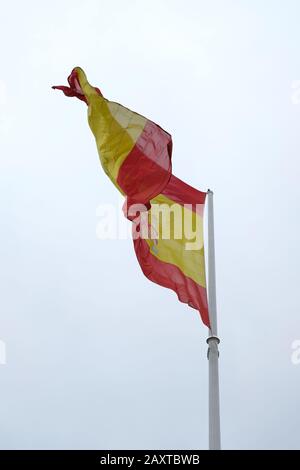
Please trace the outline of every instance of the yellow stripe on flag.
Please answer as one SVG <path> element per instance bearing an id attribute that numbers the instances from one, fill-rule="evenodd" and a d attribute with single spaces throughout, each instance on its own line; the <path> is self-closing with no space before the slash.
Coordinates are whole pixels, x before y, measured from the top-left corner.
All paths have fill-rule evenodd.
<path id="1" fill-rule="evenodd" d="M 149 212 L 149 226 L 151 226 L 155 235 L 155 227 L 157 226 L 158 230 L 157 234 L 158 240 L 146 239 L 147 244 L 151 250 L 152 255 L 156 257 L 160 260 L 175 265 L 181 270 L 183 274 L 190 278 L 203 287 L 206 288 L 205 266 L 203 234 L 203 219 L 200 215 L 186 207 L 176 203 L 162 194 L 151 201 L 151 209 Z M 158 214 L 160 219 L 158 224 L 157 215 Z M 170 214 L 171 223 L 169 223 L 169 212 Z M 164 239 L 163 236 L 170 236 Z M 197 235 L 195 240 L 195 230 Z M 153 215 L 156 220 L 153 220 Z M 195 243 L 197 238 L 197 245 Z"/>

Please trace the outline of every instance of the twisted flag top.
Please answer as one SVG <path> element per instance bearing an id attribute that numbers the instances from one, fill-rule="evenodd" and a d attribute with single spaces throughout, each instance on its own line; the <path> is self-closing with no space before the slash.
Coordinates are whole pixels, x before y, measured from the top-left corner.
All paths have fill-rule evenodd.
<path id="1" fill-rule="evenodd" d="M 95 137 L 102 167 L 113 183 L 126 198 L 124 209 L 125 214 L 129 219 L 133 219 L 134 245 L 137 258 L 145 275 L 154 282 L 175 291 L 179 300 L 199 310 L 204 323 L 209 327 L 209 321 L 206 288 L 203 237 L 203 210 L 206 193 L 197 190 L 186 184 L 171 174 L 172 139 L 170 134 L 153 122 L 117 103 L 106 100 L 98 88 L 90 85 L 82 69 L 76 66 L 68 78 L 69 86 L 54 86 L 53 88 L 62 90 L 66 96 L 76 97 L 88 104 L 88 119 L 90 127 Z M 197 228 L 198 241 L 197 246 L 190 248 L 190 235 L 183 229 L 179 237 L 174 224 L 170 224 L 168 238 L 162 232 L 161 226 L 154 236 L 141 237 L 141 219 L 131 215 L 129 209 L 136 204 L 141 205 L 147 213 L 147 224 L 150 229 L 154 227 L 154 221 L 157 217 L 156 206 L 162 214 L 172 212 L 178 229 L 184 220 L 189 219 L 193 226 Z"/>
<path id="2" fill-rule="evenodd" d="M 103 97 L 99 89 L 91 86 L 88 82 L 85 74 L 81 68 L 77 67 L 72 72 L 68 79 L 70 87 L 54 87 L 62 90 L 68 96 L 75 96 L 84 101 L 88 104 L 88 119 L 90 127 L 95 137 L 101 163 L 104 170 L 119 190 L 127 196 L 127 206 L 138 203 L 150 206 L 150 199 L 160 193 L 166 185 L 171 175 L 172 138 L 169 134 L 151 121 L 117 103 L 109 101 Z"/>

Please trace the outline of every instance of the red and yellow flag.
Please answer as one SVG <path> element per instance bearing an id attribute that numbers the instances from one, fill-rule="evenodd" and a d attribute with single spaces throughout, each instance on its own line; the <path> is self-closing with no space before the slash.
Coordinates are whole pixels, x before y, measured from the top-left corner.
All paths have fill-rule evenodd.
<path id="1" fill-rule="evenodd" d="M 200 312 L 203 322 L 209 327 L 209 321 L 206 288 L 203 237 L 203 211 L 206 194 L 191 187 L 171 174 L 172 139 L 170 134 L 153 122 L 117 103 L 106 100 L 98 88 L 90 85 L 83 70 L 77 66 L 68 78 L 69 86 L 56 86 L 52 88 L 61 89 L 66 96 L 75 96 L 88 104 L 88 121 L 96 141 L 102 167 L 113 183 L 126 198 L 124 209 L 125 214 L 133 223 L 133 236 L 136 255 L 145 276 L 154 282 L 175 291 L 180 301 L 186 303 Z"/>

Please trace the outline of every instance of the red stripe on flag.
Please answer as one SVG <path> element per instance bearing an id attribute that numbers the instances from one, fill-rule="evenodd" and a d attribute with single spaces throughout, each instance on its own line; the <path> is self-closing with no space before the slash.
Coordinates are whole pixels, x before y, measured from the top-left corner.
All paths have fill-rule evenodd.
<path id="1" fill-rule="evenodd" d="M 173 175 L 172 175 L 168 183 L 168 184 L 162 192 L 163 195 L 167 197 L 173 201 L 183 206 L 188 204 L 193 206 L 193 210 L 197 212 L 201 216 L 203 215 L 204 205 L 205 204 L 206 192 L 202 192 L 197 190 L 191 186 L 185 183 L 181 180 Z"/>
<path id="2" fill-rule="evenodd" d="M 171 164 L 172 142 L 171 137 L 168 133 L 151 121 L 148 120 L 143 130 L 136 143 L 120 167 L 117 179 L 117 183 L 128 197 L 128 206 L 135 203 L 141 203 L 147 205 L 152 198 L 161 193 L 169 181 L 171 172 Z"/>

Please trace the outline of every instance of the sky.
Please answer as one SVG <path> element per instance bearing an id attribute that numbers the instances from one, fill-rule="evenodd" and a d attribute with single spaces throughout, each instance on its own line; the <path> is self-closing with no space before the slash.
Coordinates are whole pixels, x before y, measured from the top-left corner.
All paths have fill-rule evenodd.
<path id="1" fill-rule="evenodd" d="M 220 388 L 222 448 L 227 449 L 300 449 L 300 360 L 293 360 L 300 335 L 299 246 L 300 177 L 299 148 L 300 105 L 299 2 L 295 0 L 225 0 L 151 0 L 107 0 L 13 1 L 1 3 L 0 32 L 0 222 L 0 449 L 206 449 L 208 445 L 208 395 L 207 332 L 196 311 L 178 302 L 174 293 L 148 281 L 141 272 L 130 240 L 99 240 L 96 235 L 98 206 L 111 203 L 120 211 L 121 198 L 100 167 L 93 136 L 88 128 L 85 104 L 51 90 L 51 85 L 63 84 L 74 66 L 82 66 L 92 84 L 99 87 L 107 98 L 121 103 L 158 123 L 173 135 L 173 174 L 204 192 L 208 187 L 214 191 L 217 295 L 220 348 Z"/>

